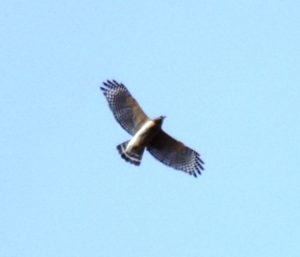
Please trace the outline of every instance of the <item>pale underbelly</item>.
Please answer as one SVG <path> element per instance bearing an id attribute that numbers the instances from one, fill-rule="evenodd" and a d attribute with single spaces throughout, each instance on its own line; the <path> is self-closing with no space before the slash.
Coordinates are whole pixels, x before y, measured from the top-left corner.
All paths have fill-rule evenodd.
<path id="1" fill-rule="evenodd" d="M 140 128 L 132 138 L 127 145 L 126 150 L 126 151 L 130 151 L 134 149 L 138 149 L 143 148 L 150 142 L 157 133 L 159 131 L 159 127 L 151 120 L 149 120 Z"/>

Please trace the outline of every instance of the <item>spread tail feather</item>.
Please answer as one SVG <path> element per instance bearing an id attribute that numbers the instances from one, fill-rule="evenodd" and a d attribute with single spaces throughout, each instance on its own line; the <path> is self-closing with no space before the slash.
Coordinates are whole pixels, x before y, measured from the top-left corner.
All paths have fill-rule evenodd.
<path id="1" fill-rule="evenodd" d="M 122 158 L 128 162 L 129 162 L 135 165 L 140 165 L 143 154 L 145 148 L 142 148 L 137 150 L 135 149 L 130 151 L 126 151 L 127 145 L 129 141 L 129 140 L 121 144 L 117 145 L 118 152 L 119 152 Z"/>

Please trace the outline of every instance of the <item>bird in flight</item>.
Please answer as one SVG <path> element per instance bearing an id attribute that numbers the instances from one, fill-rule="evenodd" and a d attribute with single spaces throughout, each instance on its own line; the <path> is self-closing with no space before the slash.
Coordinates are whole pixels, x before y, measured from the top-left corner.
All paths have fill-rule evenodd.
<path id="1" fill-rule="evenodd" d="M 108 102 L 110 108 L 113 113 L 115 118 L 118 122 L 132 137 L 131 139 L 117 146 L 117 149 L 123 159 L 132 164 L 136 165 L 140 165 L 143 154 L 145 149 L 158 160 L 166 165 L 185 172 L 196 177 L 202 173 L 204 163 L 197 152 L 186 146 L 163 131 L 161 127 L 165 116 L 160 116 L 154 119 L 150 119 L 141 108 L 138 103 L 123 84 L 113 80 L 107 80 L 100 89 L 101 89 Z"/>

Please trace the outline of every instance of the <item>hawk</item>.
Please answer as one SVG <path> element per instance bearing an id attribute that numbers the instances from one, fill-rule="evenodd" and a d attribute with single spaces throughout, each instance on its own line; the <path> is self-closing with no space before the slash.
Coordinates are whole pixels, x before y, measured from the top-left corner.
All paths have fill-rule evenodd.
<path id="1" fill-rule="evenodd" d="M 162 124 L 165 116 L 160 116 L 154 119 L 150 119 L 141 108 L 138 103 L 123 84 L 113 80 L 107 80 L 100 89 L 101 89 L 108 102 L 110 108 L 113 113 L 115 118 L 118 122 L 132 137 L 131 139 L 117 146 L 117 149 L 123 159 L 135 165 L 140 165 L 145 148 L 158 160 L 166 165 L 185 172 L 196 177 L 201 174 L 201 170 L 204 170 L 203 166 L 204 164 L 198 153 L 172 137 L 162 130 Z"/>

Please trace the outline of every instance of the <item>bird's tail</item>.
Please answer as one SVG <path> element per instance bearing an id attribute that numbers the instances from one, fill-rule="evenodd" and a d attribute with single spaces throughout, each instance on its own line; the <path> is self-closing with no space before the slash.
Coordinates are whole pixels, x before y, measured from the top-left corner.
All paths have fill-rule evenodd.
<path id="1" fill-rule="evenodd" d="M 123 143 L 118 145 L 117 146 L 118 151 L 123 159 L 135 165 L 140 165 L 141 161 L 144 151 L 145 148 L 143 147 L 139 149 L 134 149 L 128 150 L 126 149 L 129 141 L 127 141 Z"/>

